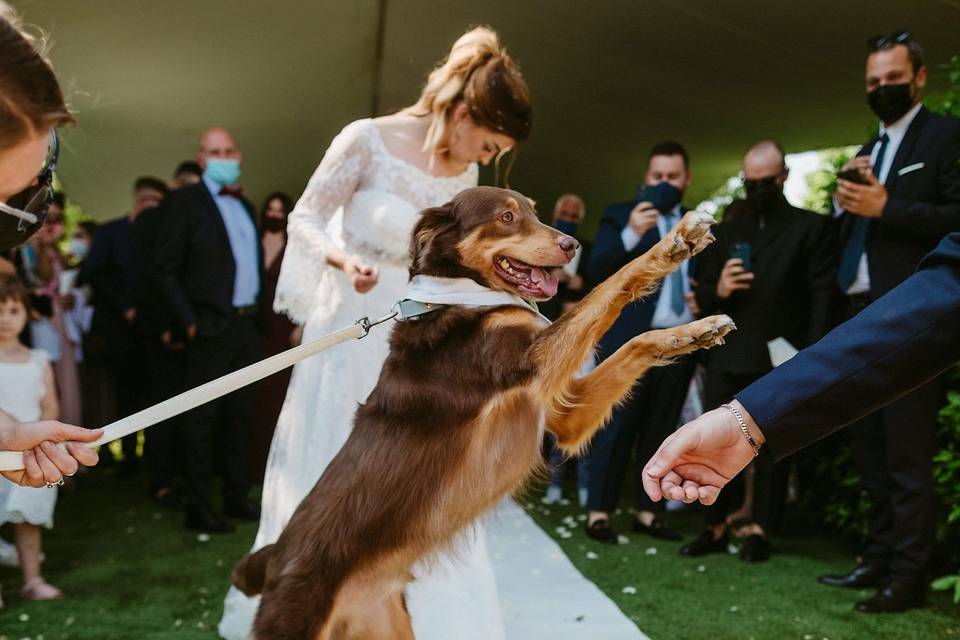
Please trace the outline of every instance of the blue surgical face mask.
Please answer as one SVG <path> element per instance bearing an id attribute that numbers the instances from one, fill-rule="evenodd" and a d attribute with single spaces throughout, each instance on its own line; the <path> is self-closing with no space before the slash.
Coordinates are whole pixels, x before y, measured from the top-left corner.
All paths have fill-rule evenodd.
<path id="1" fill-rule="evenodd" d="M 557 220 L 554 225 L 557 230 L 567 235 L 574 236 L 579 226 L 578 224 L 569 221 L 561 220 Z"/>
<path id="2" fill-rule="evenodd" d="M 206 161 L 206 168 L 204 172 L 204 176 L 220 186 L 226 186 L 231 185 L 237 182 L 241 174 L 239 161 L 235 159 L 208 158 Z"/>
<path id="3" fill-rule="evenodd" d="M 643 187 L 638 194 L 638 202 L 643 201 L 649 201 L 662 214 L 666 214 L 672 211 L 681 201 L 683 196 L 683 192 L 667 182 L 661 182 L 655 185 Z"/>

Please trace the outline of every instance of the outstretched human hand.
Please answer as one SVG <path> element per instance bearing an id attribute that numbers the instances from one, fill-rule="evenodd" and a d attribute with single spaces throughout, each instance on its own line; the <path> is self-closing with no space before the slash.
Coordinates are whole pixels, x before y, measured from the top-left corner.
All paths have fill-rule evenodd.
<path id="1" fill-rule="evenodd" d="M 704 505 L 713 504 L 722 488 L 754 459 L 754 453 L 732 412 L 725 408 L 718 408 L 685 425 L 667 438 L 644 468 L 642 474 L 644 489 L 652 500 L 658 501 L 662 498 L 677 500 L 689 503 L 699 500 Z M 763 443 L 763 435 L 746 410 L 734 400 L 733 405 L 742 413 L 753 436 L 758 445 Z"/>
<path id="2" fill-rule="evenodd" d="M 98 462 L 96 450 L 79 443 L 96 441 L 102 434 L 102 430 L 89 430 L 55 421 L 44 421 L 32 423 L 17 423 L 4 414 L 0 418 L 0 450 L 23 451 L 25 469 L 0 472 L 7 479 L 22 486 L 42 487 L 48 484 L 56 484 L 66 475 L 73 475 L 80 465 L 93 466 Z M 57 446 L 57 443 L 65 443 L 65 450 Z"/>

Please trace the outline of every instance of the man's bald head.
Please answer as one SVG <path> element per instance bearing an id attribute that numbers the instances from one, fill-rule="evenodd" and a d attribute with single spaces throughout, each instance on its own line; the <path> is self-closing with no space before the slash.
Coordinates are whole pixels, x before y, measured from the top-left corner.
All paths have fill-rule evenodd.
<path id="1" fill-rule="evenodd" d="M 237 146 L 234 136 L 227 129 L 220 127 L 213 127 L 204 131 L 200 137 L 197 161 L 205 170 L 207 158 L 229 159 L 242 160 L 242 156 Z"/>
<path id="2" fill-rule="evenodd" d="M 749 180 L 755 180 L 773 176 L 778 176 L 786 173 L 785 154 L 783 147 L 774 140 L 762 140 L 755 143 L 748 149 L 743 161 L 744 177 Z"/>

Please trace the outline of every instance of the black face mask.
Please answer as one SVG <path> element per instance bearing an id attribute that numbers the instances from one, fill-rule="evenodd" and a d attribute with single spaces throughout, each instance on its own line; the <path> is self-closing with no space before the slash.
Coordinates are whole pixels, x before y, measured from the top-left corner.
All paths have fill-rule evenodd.
<path id="1" fill-rule="evenodd" d="M 765 178 L 754 180 L 744 180 L 747 202 L 755 211 L 762 212 L 766 212 L 778 204 L 783 197 L 782 192 L 782 187 L 778 182 L 779 176 L 770 176 Z"/>
<path id="2" fill-rule="evenodd" d="M 886 124 L 896 122 L 913 107 L 913 99 L 910 82 L 892 85 L 883 85 L 872 91 L 867 93 L 867 101 L 871 109 L 881 121 Z"/>
<path id="3" fill-rule="evenodd" d="M 286 221 L 283 219 L 272 217 L 265 217 L 262 223 L 263 229 L 268 232 L 281 232 L 285 230 L 286 226 Z"/>

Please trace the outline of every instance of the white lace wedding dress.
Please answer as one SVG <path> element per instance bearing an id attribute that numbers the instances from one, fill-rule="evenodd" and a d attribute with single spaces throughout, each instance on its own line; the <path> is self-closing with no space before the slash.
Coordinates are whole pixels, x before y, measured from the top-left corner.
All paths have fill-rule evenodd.
<path id="1" fill-rule="evenodd" d="M 303 340 L 308 341 L 348 325 L 363 315 L 373 319 L 384 315 L 401 298 L 408 279 L 408 251 L 411 231 L 422 209 L 446 203 L 461 190 L 477 184 L 477 165 L 454 177 L 434 177 L 388 153 L 375 124 L 370 119 L 352 122 L 334 139 L 289 219 L 289 237 L 274 306 L 305 326 Z M 295 509 L 348 438 L 357 404 L 365 400 L 375 385 L 388 350 L 389 325 L 372 331 L 364 340 L 347 342 L 296 365 L 271 446 L 265 477 L 260 526 L 253 549 L 275 542 Z M 496 586 L 481 524 L 463 534 L 453 553 L 414 570 L 417 579 L 407 587 L 407 603 L 418 640 L 495 640 L 505 637 Z M 342 249 L 380 268 L 379 283 L 366 295 L 356 294 L 343 272 L 325 266 L 325 254 L 332 248 Z M 257 603 L 231 586 L 218 630 L 226 640 L 248 639 Z"/>

